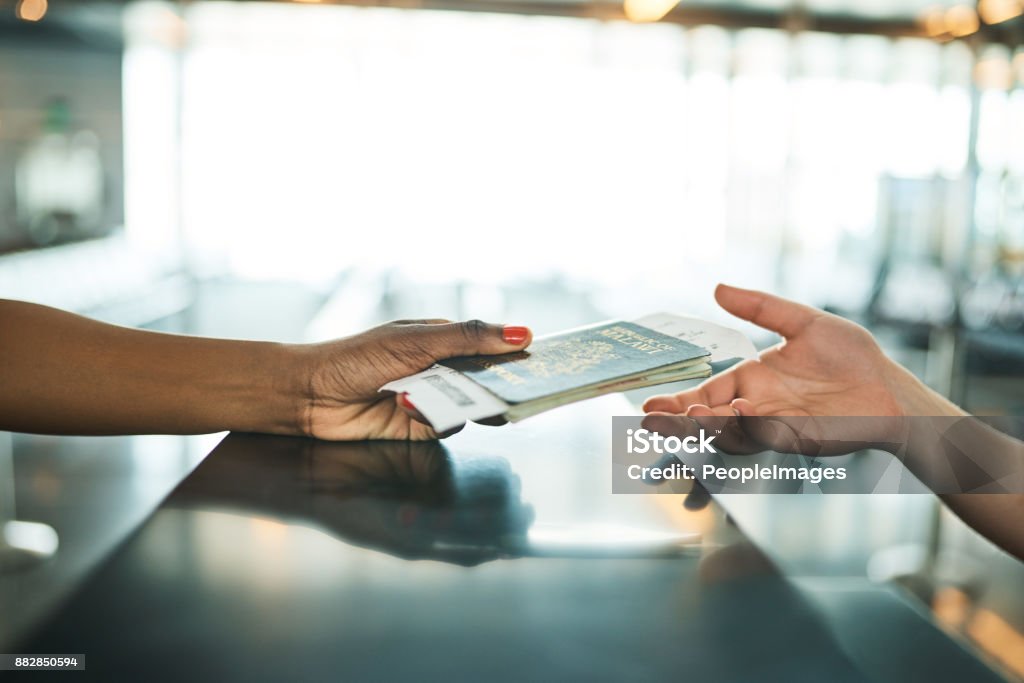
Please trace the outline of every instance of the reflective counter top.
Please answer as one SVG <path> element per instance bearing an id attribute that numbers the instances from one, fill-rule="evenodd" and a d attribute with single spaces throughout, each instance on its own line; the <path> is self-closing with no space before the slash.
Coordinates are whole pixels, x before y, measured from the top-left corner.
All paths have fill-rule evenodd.
<path id="1" fill-rule="evenodd" d="M 850 624 L 836 626 L 822 607 L 830 599 L 808 598 L 707 495 L 611 495 L 610 415 L 629 411 L 621 397 L 605 397 L 500 428 L 473 426 L 442 443 L 326 443 L 307 439 L 231 434 L 176 488 L 145 524 L 113 553 L 54 614 L 11 652 L 85 653 L 88 679 L 173 680 L 541 680 L 867 681 L 907 680 L 905 671 L 885 661 L 920 662 L 921 680 L 1001 680 L 892 593 L 880 588 L 857 600 L 856 627 L 877 622 L 875 633 L 888 640 L 865 655 L 862 640 L 849 644 Z"/>

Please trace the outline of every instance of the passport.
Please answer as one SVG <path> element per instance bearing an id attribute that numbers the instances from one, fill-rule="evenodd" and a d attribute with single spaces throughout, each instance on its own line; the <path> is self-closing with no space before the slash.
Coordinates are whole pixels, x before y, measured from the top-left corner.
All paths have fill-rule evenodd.
<path id="1" fill-rule="evenodd" d="M 613 321 L 568 331 L 536 339 L 527 351 L 499 356 L 481 356 L 454 358 L 440 363 L 460 373 L 512 406 L 513 414 L 532 414 L 556 401 L 560 403 L 567 397 L 576 400 L 586 395 L 633 386 L 708 374 L 704 361 L 710 352 L 686 341 L 631 322 Z"/>
<path id="2" fill-rule="evenodd" d="M 380 391 L 403 394 L 439 434 L 471 422 L 499 418 L 512 423 L 567 404 L 606 394 L 673 382 L 703 378 L 757 355 L 754 345 L 739 332 L 705 320 L 668 313 L 656 313 L 628 322 L 608 322 L 536 339 L 526 352 L 499 357 L 479 357 L 454 359 L 384 385 Z"/>

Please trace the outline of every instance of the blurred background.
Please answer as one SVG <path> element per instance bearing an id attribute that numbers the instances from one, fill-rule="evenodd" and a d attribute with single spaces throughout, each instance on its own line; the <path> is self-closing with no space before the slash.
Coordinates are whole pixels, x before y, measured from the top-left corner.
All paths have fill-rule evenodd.
<path id="1" fill-rule="evenodd" d="M 721 320 L 710 294 L 718 281 L 763 288 L 841 313 L 871 327 L 892 354 L 940 391 L 975 413 L 1021 415 L 1024 402 L 1024 0 L 643 0 L 410 0 L 334 2 L 98 2 L 78 0 L 0 0 L 0 296 L 49 304 L 123 324 L 182 332 L 291 341 L 331 338 L 395 317 L 475 317 L 531 326 L 541 333 L 601 319 L 668 310 Z M 754 532 L 785 553 L 788 572 L 809 577 L 839 571 L 902 583 L 952 633 L 973 643 L 1010 675 L 1024 675 L 1024 571 L 923 496 L 741 501 Z M 103 440 L 74 441 L 84 472 L 121 468 L 132 476 L 105 480 L 113 498 L 141 502 L 163 494 L 208 449 L 209 441 L 145 437 L 126 449 Z M 70 494 L 47 473 L 47 461 L 69 441 L 15 435 L 11 451 L 23 510 Z M 780 522 L 785 505 L 806 516 L 799 528 Z M 744 328 L 761 347 L 775 340 L 754 329 Z"/>

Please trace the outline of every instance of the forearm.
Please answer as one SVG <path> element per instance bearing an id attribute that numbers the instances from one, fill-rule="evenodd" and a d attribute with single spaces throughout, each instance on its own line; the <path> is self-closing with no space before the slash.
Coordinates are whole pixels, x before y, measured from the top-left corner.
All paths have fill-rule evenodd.
<path id="1" fill-rule="evenodd" d="M 930 389 L 902 368 L 895 366 L 892 373 L 894 392 L 910 424 L 906 441 L 906 451 L 902 454 L 905 465 L 926 484 L 936 489 L 947 489 L 957 482 L 963 485 L 970 479 L 966 476 L 957 480 L 957 473 L 966 471 L 980 477 L 982 472 L 1012 493 L 947 493 L 940 496 L 952 511 L 969 525 L 1011 554 L 1024 560 L 1024 493 L 1024 443 L 969 417 L 967 413 Z"/>
<path id="2" fill-rule="evenodd" d="M 210 339 L 157 333 L 109 325 L 54 309 L 26 303 L 0 300 L 0 430 L 63 434 L 205 433 L 228 430 L 294 434 L 303 431 L 308 392 L 308 376 L 303 348 L 270 343 Z"/>

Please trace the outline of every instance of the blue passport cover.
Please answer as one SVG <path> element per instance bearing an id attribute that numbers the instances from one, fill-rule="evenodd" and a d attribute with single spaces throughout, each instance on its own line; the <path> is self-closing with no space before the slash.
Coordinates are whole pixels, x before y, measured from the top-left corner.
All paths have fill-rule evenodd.
<path id="1" fill-rule="evenodd" d="M 707 350 L 687 342 L 629 322 L 615 321 L 546 337 L 535 341 L 527 351 L 507 355 L 462 357 L 445 360 L 441 364 L 461 372 L 508 403 L 521 403 L 628 376 L 709 355 Z"/>

